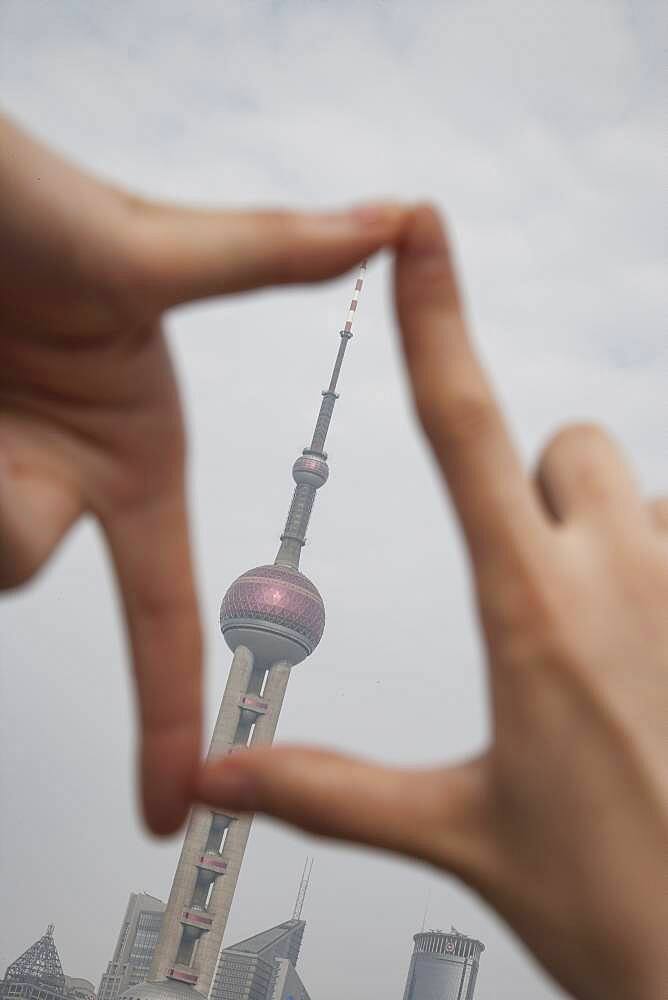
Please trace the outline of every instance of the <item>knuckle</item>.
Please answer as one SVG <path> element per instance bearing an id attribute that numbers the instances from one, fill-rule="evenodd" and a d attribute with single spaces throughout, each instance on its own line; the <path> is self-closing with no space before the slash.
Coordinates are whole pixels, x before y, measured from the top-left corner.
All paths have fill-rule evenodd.
<path id="1" fill-rule="evenodd" d="M 409 314 L 413 312 L 421 313 L 435 309 L 441 312 L 447 317 L 458 316 L 461 308 L 460 298 L 449 252 L 445 250 L 440 254 L 426 261 L 420 261 L 419 266 L 412 269 L 409 279 L 402 280 L 400 285 L 401 307 Z"/>
<path id="2" fill-rule="evenodd" d="M 606 430 L 595 424 L 577 424 L 565 428 L 557 434 L 545 450 L 538 465 L 537 476 L 539 483 L 556 490 L 573 509 L 585 500 L 588 505 L 608 506 L 612 502 L 618 502 L 624 497 L 629 498 L 632 479 L 627 464 L 616 443 Z"/>
<path id="3" fill-rule="evenodd" d="M 496 584 L 485 588 L 485 598 L 483 606 L 485 617 L 492 627 L 496 639 L 529 636 L 535 637 L 546 633 L 551 617 L 551 608 L 543 587 L 534 580 L 527 580 L 521 573 L 511 573 L 506 575 L 503 585 Z"/>
<path id="4" fill-rule="evenodd" d="M 263 233 L 265 237 L 265 245 L 270 248 L 272 264 L 272 278 L 277 283 L 289 283 L 297 279 L 303 272 L 306 254 L 303 242 L 300 238 L 300 216 L 292 211 L 277 209 L 267 209 L 256 213 L 255 220 L 257 233 Z"/>
<path id="5" fill-rule="evenodd" d="M 113 259 L 104 262 L 103 272 L 100 276 L 100 286 L 103 291 L 106 312 L 114 331 L 122 327 L 138 332 L 150 325 L 159 312 L 159 300 L 156 293 L 158 257 L 154 252 L 150 240 L 144 237 L 142 220 L 133 220 L 115 234 Z"/>
<path id="6" fill-rule="evenodd" d="M 535 669 L 535 665 L 558 661 L 563 637 L 562 608 L 567 581 L 541 571 L 538 567 L 517 565 L 511 572 L 506 568 L 480 580 L 481 608 L 483 623 L 491 652 L 496 662 L 514 670 Z"/>
<path id="7" fill-rule="evenodd" d="M 161 633 L 168 625 L 168 631 L 164 633 L 170 642 L 176 634 L 186 636 L 189 642 L 201 640 L 198 611 L 193 592 L 190 586 L 182 583 L 166 584 L 158 581 L 157 585 L 146 585 L 134 593 L 134 603 L 137 615 L 140 617 L 143 627 L 150 628 L 153 624 Z"/>
<path id="8" fill-rule="evenodd" d="M 541 466 L 545 467 L 555 463 L 576 461 L 582 457 L 586 458 L 596 451 L 609 447 L 611 440 L 607 432 L 597 424 L 586 422 L 570 424 L 559 430 L 553 437 L 544 450 L 541 459 Z"/>
<path id="9" fill-rule="evenodd" d="M 455 446 L 474 440 L 487 432 L 494 423 L 495 413 L 494 408 L 486 394 L 478 388 L 461 388 L 453 392 L 449 392 L 429 382 L 418 397 L 418 410 L 423 425 L 429 437 L 441 447 Z"/>

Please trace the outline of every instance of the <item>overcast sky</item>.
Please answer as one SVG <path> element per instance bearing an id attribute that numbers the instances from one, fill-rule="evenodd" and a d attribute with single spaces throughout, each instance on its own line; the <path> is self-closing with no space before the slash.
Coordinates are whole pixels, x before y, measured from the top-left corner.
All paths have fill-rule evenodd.
<path id="1" fill-rule="evenodd" d="M 478 342 L 529 462 L 558 423 L 582 418 L 604 421 L 632 452 L 645 489 L 665 490 L 667 352 L 662 324 L 667 299 L 660 283 L 663 189 L 659 151 L 660 4 L 570 0 L 313 2 L 5 0 L 0 5 L 0 104 L 31 129 L 88 167 L 144 193 L 198 203 L 327 206 L 380 196 L 434 199 L 450 219 Z M 329 441 L 331 480 L 319 494 L 302 566 L 324 595 L 328 625 L 316 654 L 293 671 L 279 728 L 279 739 L 319 742 L 395 761 L 455 759 L 481 749 L 488 738 L 483 659 L 472 616 L 467 572 L 459 535 L 407 402 L 388 292 L 388 261 L 370 264 Z M 181 839 L 158 843 L 143 834 L 134 806 L 134 727 L 125 648 L 114 589 L 97 530 L 89 522 L 78 527 L 34 586 L 2 601 L 1 743 L 0 972 L 53 922 L 65 972 L 98 981 L 112 952 L 129 892 L 143 890 L 167 898 Z M 292 490 L 290 465 L 308 440 L 350 298 L 354 274 L 322 287 L 271 292 L 179 310 L 168 318 L 191 434 L 190 492 L 207 649 L 208 719 L 212 725 L 231 659 L 218 631 L 218 604 L 229 583 L 246 568 L 272 560 Z M 470 892 L 420 865 L 315 841 L 263 820 L 254 826 L 225 942 L 289 918 L 306 852 L 316 856 L 300 970 L 314 1000 L 401 1000 L 412 944 L 428 903 L 427 926 L 455 926 L 485 942 L 477 1000 L 554 1000 L 561 995 L 539 972 L 511 934 Z"/>

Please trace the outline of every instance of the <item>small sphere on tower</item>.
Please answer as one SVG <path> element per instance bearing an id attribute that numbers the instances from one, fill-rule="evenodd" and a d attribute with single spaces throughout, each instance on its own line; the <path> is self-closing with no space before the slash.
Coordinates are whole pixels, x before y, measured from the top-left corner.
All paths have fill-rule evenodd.
<path id="1" fill-rule="evenodd" d="M 250 570 L 243 574 L 230 586 L 222 602 L 220 616 L 221 632 L 233 652 L 240 644 L 251 650 L 257 662 L 268 664 L 282 661 L 295 664 L 306 658 L 317 646 L 323 633 L 325 620 L 324 604 L 318 590 L 304 574 L 292 568 L 278 565 L 267 565 Z"/>
<path id="2" fill-rule="evenodd" d="M 323 485 L 327 481 L 329 474 L 329 469 L 327 463 L 324 458 L 314 455 L 302 455 L 295 462 L 292 470 L 293 478 L 297 484 L 305 483 L 317 489 Z"/>

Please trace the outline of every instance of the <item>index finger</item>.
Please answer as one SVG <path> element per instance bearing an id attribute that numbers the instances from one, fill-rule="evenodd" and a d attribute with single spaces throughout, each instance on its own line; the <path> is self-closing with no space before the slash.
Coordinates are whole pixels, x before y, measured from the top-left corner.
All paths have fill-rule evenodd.
<path id="1" fill-rule="evenodd" d="M 539 530 L 544 522 L 531 483 L 512 441 L 501 412 L 471 344 L 448 243 L 435 210 L 429 206 L 418 206 L 403 233 L 398 247 L 395 271 L 396 306 L 406 360 L 418 414 L 443 472 L 475 565 L 490 558 L 508 559 L 512 554 L 519 555 L 532 544 L 532 533 Z"/>
<path id="2" fill-rule="evenodd" d="M 107 517 L 104 523 L 119 582 L 133 655 L 141 736 L 140 767 L 144 816 L 153 833 L 166 834 L 177 830 L 185 818 L 192 803 L 193 788 L 201 757 L 202 639 L 189 542 L 186 506 L 183 484 L 178 482 L 148 502 Z"/>

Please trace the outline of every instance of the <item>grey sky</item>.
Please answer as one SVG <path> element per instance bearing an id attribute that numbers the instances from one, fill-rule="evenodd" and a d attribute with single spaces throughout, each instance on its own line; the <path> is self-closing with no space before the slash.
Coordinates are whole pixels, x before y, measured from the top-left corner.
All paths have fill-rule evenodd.
<path id="1" fill-rule="evenodd" d="M 659 113 L 660 4 L 568 1 L 496 2 L 179 3 L 6 0 L 0 7 L 0 101 L 4 109 L 82 163 L 139 191 L 201 203 L 331 205 L 371 196 L 431 197 L 448 213 L 477 335 L 528 461 L 559 422 L 585 418 L 605 421 L 633 453 L 645 489 L 665 489 L 667 355 L 662 327 Z M 292 673 L 278 737 L 322 743 L 395 761 L 455 759 L 484 747 L 488 734 L 482 657 L 470 605 L 468 576 L 458 533 L 410 409 L 395 344 L 386 260 L 370 265 L 329 441 L 332 475 L 317 502 L 302 566 L 325 596 L 328 626 L 316 654 Z M 2 802 L 0 971 L 53 921 L 65 971 L 97 981 L 109 958 L 129 891 L 142 889 L 166 898 L 180 843 L 151 841 L 139 827 L 133 796 L 133 712 L 116 598 L 97 531 L 88 523 L 77 529 L 35 585 L 2 601 Z M 323 287 L 272 292 L 180 310 L 168 318 L 190 426 L 193 527 L 207 646 L 208 718 L 212 723 L 230 660 L 216 625 L 220 597 L 239 572 L 272 559 L 291 493 L 290 465 L 308 439 L 350 296 L 353 275 Z M 228 942 L 289 916 L 306 852 L 316 855 L 301 973 L 316 1000 L 398 1000 L 429 892 L 429 926 L 455 925 L 485 941 L 479 1000 L 553 1000 L 558 996 L 491 912 L 454 882 L 413 863 L 311 840 L 267 822 L 256 823 L 227 934 Z"/>

